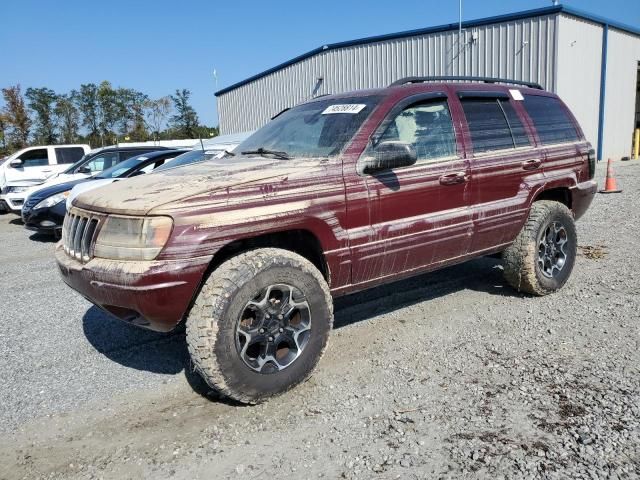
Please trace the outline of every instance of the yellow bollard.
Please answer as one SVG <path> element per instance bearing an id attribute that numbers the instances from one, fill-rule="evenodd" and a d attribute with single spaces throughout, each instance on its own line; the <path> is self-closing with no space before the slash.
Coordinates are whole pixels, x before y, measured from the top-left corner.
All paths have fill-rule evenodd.
<path id="1" fill-rule="evenodd" d="M 636 128 L 634 134 L 634 153 L 633 157 L 634 159 L 638 159 L 639 158 L 640 150 L 640 128 Z"/>

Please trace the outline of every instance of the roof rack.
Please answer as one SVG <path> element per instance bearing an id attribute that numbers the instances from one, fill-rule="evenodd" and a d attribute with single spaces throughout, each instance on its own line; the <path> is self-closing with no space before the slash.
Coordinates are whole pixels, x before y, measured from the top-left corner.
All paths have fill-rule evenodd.
<path id="1" fill-rule="evenodd" d="M 413 76 L 399 79 L 389 85 L 390 86 L 398 86 L 413 83 L 448 81 L 459 81 L 492 83 L 501 83 L 525 86 L 531 88 L 543 90 L 542 86 L 539 83 L 490 77 L 466 76 Z"/>

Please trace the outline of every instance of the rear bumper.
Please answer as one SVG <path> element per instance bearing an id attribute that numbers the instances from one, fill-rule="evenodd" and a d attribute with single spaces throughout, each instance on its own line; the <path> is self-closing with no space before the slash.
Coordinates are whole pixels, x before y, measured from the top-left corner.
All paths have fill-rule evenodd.
<path id="1" fill-rule="evenodd" d="M 56 247 L 55 254 L 61 275 L 65 283 L 97 306 L 120 319 L 129 323 L 156 331 L 170 331 L 180 322 L 187 311 L 212 257 L 201 257 L 185 260 L 177 260 L 138 262 L 95 259 L 83 264 L 65 254 L 60 243 Z"/>
<path id="2" fill-rule="evenodd" d="M 571 205 L 574 216 L 577 221 L 586 211 L 589 207 L 593 200 L 597 191 L 597 182 L 594 180 L 590 180 L 578 184 L 570 189 L 572 197 L 571 200 Z"/>

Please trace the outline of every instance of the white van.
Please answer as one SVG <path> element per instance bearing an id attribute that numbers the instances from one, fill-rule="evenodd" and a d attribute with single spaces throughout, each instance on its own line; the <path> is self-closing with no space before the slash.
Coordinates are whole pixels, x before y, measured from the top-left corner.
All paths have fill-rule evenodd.
<path id="1" fill-rule="evenodd" d="M 7 183 L 28 186 L 42 183 L 49 177 L 66 169 L 72 164 L 81 159 L 90 149 L 89 145 L 83 144 L 59 145 L 29 147 L 16 152 L 7 158 L 0 166 L 0 190 L 4 196 Z M 0 209 L 7 207 L 5 201 L 0 197 Z"/>

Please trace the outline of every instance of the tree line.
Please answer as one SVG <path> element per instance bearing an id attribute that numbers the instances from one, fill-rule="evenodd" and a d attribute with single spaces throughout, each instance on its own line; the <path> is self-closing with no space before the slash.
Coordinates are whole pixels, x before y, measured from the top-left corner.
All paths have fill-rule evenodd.
<path id="1" fill-rule="evenodd" d="M 218 134 L 218 129 L 201 125 L 196 112 L 190 104 L 191 91 L 184 89 L 177 89 L 174 94 L 155 99 L 134 89 L 120 87 L 114 88 L 108 80 L 98 84 L 90 83 L 80 85 L 79 89 L 61 95 L 49 88 L 27 88 L 23 94 L 20 84 L 0 89 L 5 105 L 0 111 L 0 156 L 30 145 L 88 143 L 94 148 L 119 142 L 193 138 L 208 138 Z"/>

